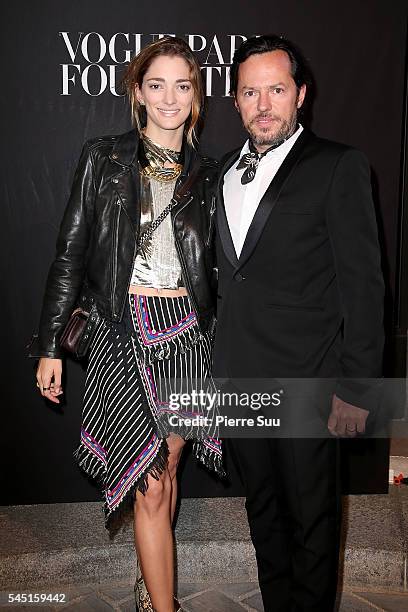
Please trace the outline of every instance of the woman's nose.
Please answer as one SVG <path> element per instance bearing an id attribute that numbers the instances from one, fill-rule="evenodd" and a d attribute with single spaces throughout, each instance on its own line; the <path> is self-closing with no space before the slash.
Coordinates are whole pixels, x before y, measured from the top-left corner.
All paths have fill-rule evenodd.
<path id="1" fill-rule="evenodd" d="M 175 93 L 173 89 L 174 88 L 168 87 L 170 88 L 165 88 L 164 93 L 164 102 L 169 105 L 170 105 L 174 104 L 176 100 L 175 97 Z"/>

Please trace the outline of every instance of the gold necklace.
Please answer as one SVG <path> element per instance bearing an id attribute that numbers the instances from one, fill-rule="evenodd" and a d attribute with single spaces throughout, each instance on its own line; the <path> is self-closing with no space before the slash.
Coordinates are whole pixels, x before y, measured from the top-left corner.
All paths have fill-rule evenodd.
<path id="1" fill-rule="evenodd" d="M 171 182 L 178 178 L 182 171 L 183 165 L 178 162 L 179 152 L 167 148 L 159 144 L 154 142 L 143 133 L 142 134 L 142 140 L 146 161 L 148 163 L 142 164 L 142 169 L 141 171 L 144 176 L 155 179 L 161 182 Z M 165 163 L 171 163 L 171 167 L 164 166 Z"/>

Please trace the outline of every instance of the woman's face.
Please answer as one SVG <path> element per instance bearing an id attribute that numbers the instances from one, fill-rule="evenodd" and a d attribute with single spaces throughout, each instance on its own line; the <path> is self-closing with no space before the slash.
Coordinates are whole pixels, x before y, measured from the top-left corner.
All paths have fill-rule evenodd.
<path id="1" fill-rule="evenodd" d="M 147 114 L 146 134 L 154 140 L 164 135 L 163 131 L 167 132 L 166 137 L 170 136 L 169 131 L 182 137 L 184 125 L 189 116 L 191 111 L 194 92 L 190 77 L 190 69 L 184 58 L 177 56 L 158 56 L 153 61 L 144 76 L 141 88 L 137 87 L 137 100 L 145 106 Z"/>

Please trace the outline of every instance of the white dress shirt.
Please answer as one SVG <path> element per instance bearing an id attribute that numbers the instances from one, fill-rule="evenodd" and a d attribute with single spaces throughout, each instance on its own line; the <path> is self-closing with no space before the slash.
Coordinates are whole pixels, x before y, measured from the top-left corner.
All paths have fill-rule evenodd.
<path id="1" fill-rule="evenodd" d="M 275 176 L 281 165 L 304 128 L 300 125 L 293 135 L 279 146 L 269 152 L 261 159 L 253 180 L 244 186 L 240 181 L 245 169 L 236 170 L 239 160 L 229 169 L 224 178 L 223 193 L 227 219 L 237 256 L 239 258 L 247 233 L 259 204 L 269 185 Z M 239 159 L 245 154 L 249 152 L 249 144 L 247 140 L 241 151 Z"/>

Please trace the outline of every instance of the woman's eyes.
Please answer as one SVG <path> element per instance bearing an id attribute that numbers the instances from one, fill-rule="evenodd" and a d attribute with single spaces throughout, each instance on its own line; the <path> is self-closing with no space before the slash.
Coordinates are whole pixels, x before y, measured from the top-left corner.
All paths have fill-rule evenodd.
<path id="1" fill-rule="evenodd" d="M 188 92 L 191 88 L 191 84 L 178 84 L 177 88 L 184 92 Z M 155 90 L 155 91 L 163 88 L 163 85 L 160 83 L 150 83 L 149 86 L 150 89 Z"/>

